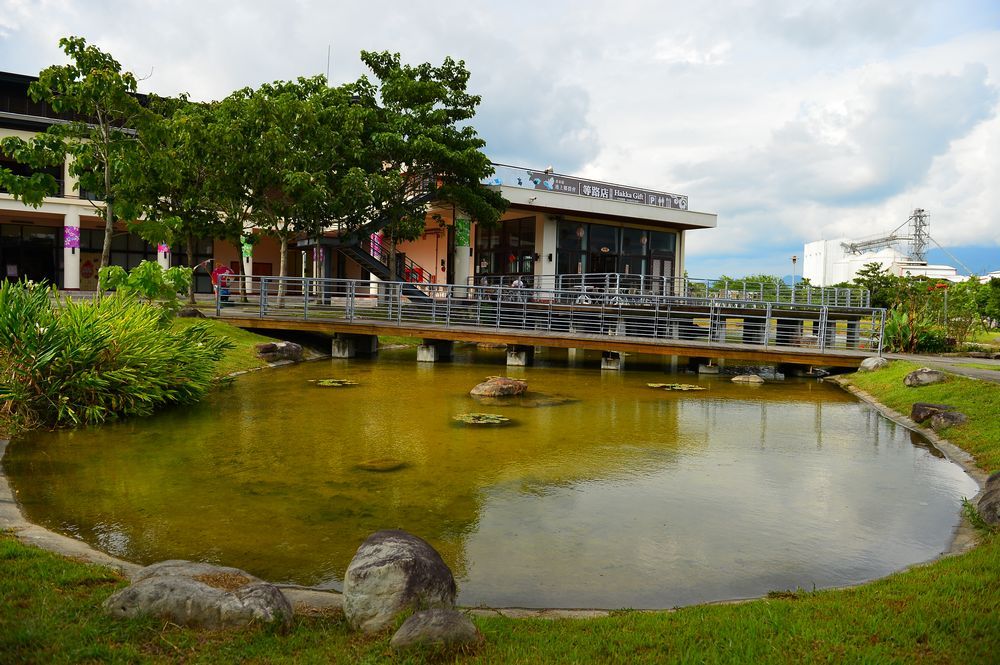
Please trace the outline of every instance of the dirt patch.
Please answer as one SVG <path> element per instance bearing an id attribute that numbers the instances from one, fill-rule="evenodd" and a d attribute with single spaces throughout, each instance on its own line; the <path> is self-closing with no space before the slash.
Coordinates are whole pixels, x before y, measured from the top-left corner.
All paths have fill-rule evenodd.
<path id="1" fill-rule="evenodd" d="M 234 591 L 248 584 L 252 581 L 245 576 L 233 573 L 220 573 L 218 574 L 206 574 L 195 576 L 194 579 L 214 588 L 229 591 Z"/>

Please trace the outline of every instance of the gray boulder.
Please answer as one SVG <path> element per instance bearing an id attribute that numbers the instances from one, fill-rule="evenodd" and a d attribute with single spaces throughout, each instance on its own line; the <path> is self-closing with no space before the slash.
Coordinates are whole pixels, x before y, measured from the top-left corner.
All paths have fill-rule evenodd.
<path id="1" fill-rule="evenodd" d="M 868 357 L 863 360 L 858 370 L 860 372 L 873 372 L 888 366 L 890 362 L 886 359 L 881 357 Z"/>
<path id="2" fill-rule="evenodd" d="M 392 649 L 399 650 L 416 647 L 447 647 L 475 643 L 480 639 L 479 631 L 468 617 L 459 611 L 446 609 L 430 609 L 417 612 L 406 619 L 390 640 Z"/>
<path id="3" fill-rule="evenodd" d="M 954 407 L 948 405 L 916 402 L 912 405 L 910 417 L 915 423 L 921 423 L 938 413 L 949 411 L 953 411 Z"/>
<path id="4" fill-rule="evenodd" d="M 1000 526 L 1000 486 L 991 489 L 987 488 L 978 500 L 977 509 L 980 515 L 987 524 L 994 526 Z"/>
<path id="5" fill-rule="evenodd" d="M 452 573 L 436 551 L 424 540 L 400 530 L 383 530 L 372 534 L 360 547 L 347 568 L 343 588 L 345 616 L 352 627 L 365 632 L 377 632 L 389 626 L 397 615 L 406 609 L 453 608 L 456 594 L 456 586 Z"/>
<path id="6" fill-rule="evenodd" d="M 765 382 L 763 378 L 754 374 L 744 374 L 735 376 L 730 380 L 735 383 L 754 384 L 759 385 Z"/>
<path id="7" fill-rule="evenodd" d="M 255 350 L 259 358 L 268 362 L 273 362 L 287 360 L 297 362 L 302 360 L 303 354 L 303 348 L 299 344 L 284 341 L 282 342 L 273 342 L 257 344 Z"/>
<path id="8" fill-rule="evenodd" d="M 933 430 L 937 431 L 948 427 L 965 424 L 968 420 L 966 415 L 957 411 L 943 411 L 933 414 L 930 418 L 930 425 Z"/>
<path id="9" fill-rule="evenodd" d="M 946 376 L 944 372 L 924 367 L 911 372 L 904 377 L 904 385 L 911 387 L 916 387 L 940 383 L 946 380 Z"/>
<path id="10" fill-rule="evenodd" d="M 213 629 L 242 627 L 254 623 L 279 623 L 284 629 L 290 627 L 293 614 L 292 607 L 278 588 L 239 569 L 186 561 L 170 560 L 143 568 L 134 577 L 130 586 L 110 596 L 104 603 L 105 612 L 117 618 L 143 616 L 154 616 L 187 627 Z"/>
<path id="11" fill-rule="evenodd" d="M 205 314 L 200 310 L 194 307 L 183 307 L 177 312 L 176 316 L 179 318 L 206 318 Z"/>
<path id="12" fill-rule="evenodd" d="M 494 397 L 516 396 L 527 392 L 527 382 L 523 380 L 497 376 L 487 377 L 487 380 L 475 386 L 470 392 L 471 396 Z"/>

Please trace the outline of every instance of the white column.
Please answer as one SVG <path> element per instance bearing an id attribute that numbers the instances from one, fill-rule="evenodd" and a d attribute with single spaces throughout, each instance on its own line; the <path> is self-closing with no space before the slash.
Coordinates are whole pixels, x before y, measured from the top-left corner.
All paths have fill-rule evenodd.
<path id="1" fill-rule="evenodd" d="M 63 290 L 79 290 L 80 286 L 80 220 L 79 211 L 71 208 L 64 216 L 64 256 L 63 279 Z"/>
<path id="2" fill-rule="evenodd" d="M 157 262 L 162 269 L 166 270 L 170 268 L 171 263 L 170 246 L 160 242 L 157 249 Z"/>
<path id="3" fill-rule="evenodd" d="M 467 285 L 471 271 L 472 258 L 471 253 L 471 220 L 457 217 L 455 222 L 454 275 L 454 283 L 460 285 Z"/>
<path id="4" fill-rule="evenodd" d="M 551 216 L 540 216 L 541 229 L 536 230 L 536 243 L 541 242 L 536 247 L 536 251 L 541 255 L 535 273 L 535 275 L 554 276 L 556 272 L 557 230 L 557 220 Z"/>
<path id="5" fill-rule="evenodd" d="M 253 245 L 248 241 L 242 240 L 240 246 L 240 251 L 243 264 L 243 272 L 245 276 L 244 293 L 251 294 L 253 287 L 252 271 L 253 263 Z"/>

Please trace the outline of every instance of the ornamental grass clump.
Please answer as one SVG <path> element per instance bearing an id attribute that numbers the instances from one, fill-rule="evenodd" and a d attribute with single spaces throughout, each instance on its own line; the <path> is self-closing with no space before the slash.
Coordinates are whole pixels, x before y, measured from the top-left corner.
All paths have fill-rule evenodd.
<path id="1" fill-rule="evenodd" d="M 140 302 L 134 294 L 119 293 L 96 300 L 60 301 L 54 288 L 25 282 L 0 284 L 0 415 L 14 428 L 95 424 L 118 418 L 148 415 L 165 405 L 195 403 L 213 386 L 214 364 L 232 344 L 210 333 L 206 322 L 174 331 L 158 306 Z"/>

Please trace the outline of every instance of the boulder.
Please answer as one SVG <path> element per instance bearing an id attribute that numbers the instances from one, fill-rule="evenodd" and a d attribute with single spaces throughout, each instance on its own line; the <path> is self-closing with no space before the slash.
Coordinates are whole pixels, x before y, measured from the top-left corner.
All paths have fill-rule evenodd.
<path id="1" fill-rule="evenodd" d="M 911 387 L 916 387 L 940 383 L 946 380 L 946 376 L 944 372 L 924 367 L 911 372 L 904 377 L 904 385 Z"/>
<path id="2" fill-rule="evenodd" d="M 948 427 L 965 424 L 968 420 L 966 415 L 957 411 L 941 411 L 930 416 L 930 425 L 933 430 L 937 431 Z"/>
<path id="3" fill-rule="evenodd" d="M 1000 526 L 1000 483 L 997 487 L 990 489 L 988 485 L 984 492 L 980 497 L 977 503 L 977 510 L 984 521 L 991 526 Z"/>
<path id="4" fill-rule="evenodd" d="M 255 345 L 255 350 L 259 358 L 268 362 L 273 362 L 287 360 L 298 362 L 302 360 L 303 354 L 303 348 L 297 343 L 283 341 L 277 342 L 262 343 Z"/>
<path id="5" fill-rule="evenodd" d="M 743 375 L 739 375 L 732 378 L 732 382 L 736 383 L 753 384 L 762 384 L 765 382 L 763 378 L 757 375 L 753 374 L 745 374 Z"/>
<path id="6" fill-rule="evenodd" d="M 986 482 L 984 486 L 984 491 L 989 491 L 995 489 L 1000 489 L 1000 470 L 990 475 Z"/>
<path id="7" fill-rule="evenodd" d="M 470 392 L 471 396 L 494 397 L 500 397 L 521 395 L 527 391 L 527 382 L 523 380 L 497 376 L 487 377 L 487 380 L 475 386 Z"/>
<path id="8" fill-rule="evenodd" d="M 938 413 L 949 411 L 953 411 L 955 408 L 947 405 L 916 402 L 912 405 L 910 417 L 915 423 L 921 423 Z"/>
<path id="9" fill-rule="evenodd" d="M 456 585 L 451 572 L 438 553 L 424 540 L 401 530 L 383 530 L 372 534 L 360 547 L 347 568 L 343 588 L 345 616 L 352 627 L 365 632 L 377 632 L 390 625 L 398 614 L 406 609 L 453 608 L 456 594 Z"/>
<path id="10" fill-rule="evenodd" d="M 179 318 L 206 318 L 204 313 L 200 310 L 194 307 L 183 307 L 177 312 L 176 316 Z"/>
<path id="11" fill-rule="evenodd" d="M 873 372 L 888 366 L 890 362 L 886 359 L 881 357 L 868 357 L 863 360 L 858 370 L 860 372 Z"/>
<path id="12" fill-rule="evenodd" d="M 119 618 L 142 616 L 153 616 L 187 627 L 213 629 L 242 627 L 254 623 L 277 623 L 286 629 L 290 627 L 293 614 L 292 606 L 278 588 L 239 569 L 187 561 L 171 560 L 151 565 L 140 570 L 133 578 L 130 586 L 110 596 L 104 603 L 105 612 Z"/>
<path id="13" fill-rule="evenodd" d="M 417 612 L 406 619 L 390 640 L 392 649 L 399 650 L 416 647 L 447 647 L 475 643 L 480 639 L 479 631 L 468 617 L 459 611 L 446 609 L 430 609 Z"/>

